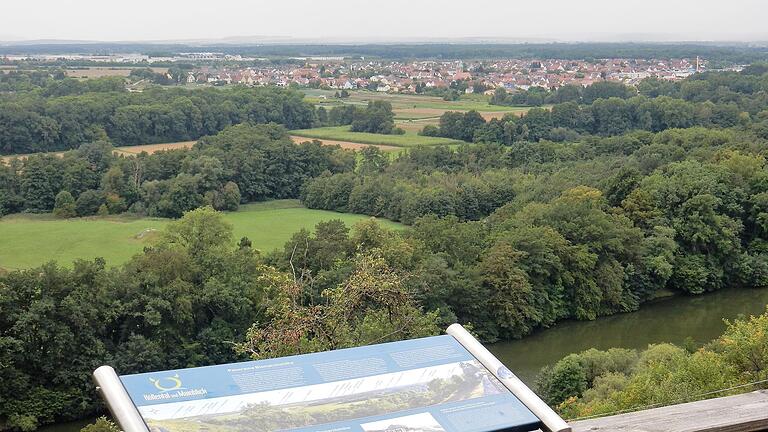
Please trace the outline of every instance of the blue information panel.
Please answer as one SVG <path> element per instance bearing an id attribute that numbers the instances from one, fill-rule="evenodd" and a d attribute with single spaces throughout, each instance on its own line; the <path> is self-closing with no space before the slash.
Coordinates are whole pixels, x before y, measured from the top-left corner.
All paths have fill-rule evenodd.
<path id="1" fill-rule="evenodd" d="M 151 432 L 242 432 L 271 431 L 380 432 L 453 432 L 526 431 L 538 429 L 540 422 L 524 405 L 452 336 L 445 335 L 414 340 L 267 360 L 122 376 L 121 381 Z"/>

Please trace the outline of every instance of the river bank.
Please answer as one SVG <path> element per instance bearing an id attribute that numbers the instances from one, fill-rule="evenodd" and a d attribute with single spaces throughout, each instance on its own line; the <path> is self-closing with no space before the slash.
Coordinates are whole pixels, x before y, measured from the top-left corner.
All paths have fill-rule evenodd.
<path id="1" fill-rule="evenodd" d="M 583 351 L 590 348 L 605 349 L 614 347 L 643 349 L 649 344 L 667 342 L 682 344 L 689 340 L 699 345 L 718 337 L 726 327 L 722 320 L 763 313 L 768 303 L 768 289 L 727 289 L 699 296 L 673 296 L 644 304 L 639 311 L 605 317 L 592 321 L 564 321 L 549 329 L 543 329 L 523 339 L 492 344 L 488 348 L 527 384 L 534 386 L 536 374 L 542 367 L 555 362 L 571 353 Z M 41 432 L 77 432 L 85 425 L 95 420 L 91 419 L 70 423 L 54 425 L 40 429 Z"/>
<path id="2" fill-rule="evenodd" d="M 668 342 L 680 345 L 689 341 L 701 345 L 719 336 L 725 329 L 724 319 L 733 319 L 743 315 L 755 315 L 763 313 L 768 303 L 768 289 L 737 289 L 733 288 L 697 296 L 674 296 L 643 304 L 638 311 L 604 317 L 591 321 L 564 321 L 551 328 L 541 330 L 523 339 L 492 344 L 488 348 L 526 383 L 532 386 L 539 370 L 544 366 L 552 364 L 570 353 L 580 352 L 594 347 L 603 350 L 615 347 L 622 348 L 642 349 L 651 344 Z"/>

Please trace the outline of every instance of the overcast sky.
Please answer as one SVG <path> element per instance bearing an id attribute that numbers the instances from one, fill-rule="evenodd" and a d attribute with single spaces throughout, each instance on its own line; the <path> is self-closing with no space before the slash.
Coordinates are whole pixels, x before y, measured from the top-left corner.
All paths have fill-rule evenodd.
<path id="1" fill-rule="evenodd" d="M 446 0 L 188 0 L 135 0 L 118 2 L 109 0 L 2 0 L 0 4 L 0 40 L 58 39 L 111 41 L 209 39 L 262 36 L 336 41 L 413 40 L 478 37 L 485 38 L 585 40 L 768 40 L 768 0 L 476 0 L 468 1 Z"/>

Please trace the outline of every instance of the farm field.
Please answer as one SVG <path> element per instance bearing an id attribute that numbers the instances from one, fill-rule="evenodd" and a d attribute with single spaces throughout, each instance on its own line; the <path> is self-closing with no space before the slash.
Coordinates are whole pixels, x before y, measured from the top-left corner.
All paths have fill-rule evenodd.
<path id="1" fill-rule="evenodd" d="M 350 97 L 342 100 L 334 98 L 335 91 L 329 90 L 306 89 L 302 90 L 307 96 L 307 100 L 327 107 L 348 104 L 364 106 L 370 101 L 377 100 L 384 100 L 391 103 L 397 119 L 414 119 L 438 117 L 447 111 L 466 111 L 475 110 L 483 114 L 486 119 L 501 117 L 508 113 L 525 113 L 529 107 L 513 107 L 494 105 L 488 103 L 489 98 L 482 95 L 466 95 L 456 101 L 446 101 L 439 97 L 407 94 L 392 94 L 367 91 L 350 91 Z"/>
<path id="2" fill-rule="evenodd" d="M 91 79 L 96 78 L 117 76 L 122 77 L 128 77 L 133 69 L 138 69 L 142 68 L 138 66 L 136 67 L 96 67 L 74 68 L 67 69 L 65 72 L 68 77 L 82 79 Z M 169 68 L 151 67 L 152 70 L 157 73 L 166 73 Z"/>
<path id="3" fill-rule="evenodd" d="M 183 148 L 190 148 L 198 141 L 184 141 L 182 142 L 164 143 L 140 145 L 136 146 L 127 146 L 115 147 L 115 152 L 119 154 L 130 155 L 135 155 L 145 151 L 151 154 L 163 150 L 167 150 Z M 0 162 L 9 162 L 11 159 L 16 158 L 24 159 L 30 156 L 30 154 L 18 154 L 16 155 L 0 156 Z M 61 156 L 65 153 L 63 150 L 58 152 L 50 152 L 51 155 Z"/>
<path id="4" fill-rule="evenodd" d="M 14 159 L 25 159 L 30 156 L 34 154 L 41 154 L 41 153 L 32 153 L 28 154 L 16 154 L 4 156 L 0 156 L 0 163 L 7 163 Z M 46 152 L 42 153 L 42 154 L 49 154 L 61 157 L 66 152 L 62 151 L 57 152 Z"/>
<path id="5" fill-rule="evenodd" d="M 297 144 L 309 141 L 316 140 L 320 141 L 324 145 L 339 145 L 341 148 L 354 150 L 358 150 L 372 145 L 372 144 L 365 144 L 356 142 L 342 141 L 327 139 L 310 138 L 293 135 L 290 138 Z M 374 145 L 383 151 L 388 152 L 398 151 L 402 150 L 402 147 L 391 146 L 387 145 Z"/>
<path id="6" fill-rule="evenodd" d="M 486 97 L 479 95 L 467 95 L 456 101 L 445 101 L 438 97 L 417 95 L 380 93 L 368 91 L 353 91 L 349 98 L 342 100 L 333 98 L 335 91 L 314 89 L 302 89 L 307 100 L 318 105 L 328 107 L 346 104 L 365 106 L 369 100 L 388 100 L 393 106 L 396 126 L 406 130 L 406 135 L 387 135 L 356 133 L 350 132 L 346 126 L 308 129 L 292 131 L 292 139 L 298 143 L 308 139 L 317 139 L 328 145 L 339 145 L 343 148 L 352 149 L 359 149 L 368 145 L 375 145 L 386 151 L 395 151 L 399 148 L 420 145 L 456 145 L 462 143 L 448 138 L 418 136 L 418 132 L 428 125 L 437 125 L 441 115 L 447 111 L 462 111 L 477 110 L 485 119 L 500 118 L 509 113 L 522 114 L 528 111 L 528 107 L 509 107 L 490 105 Z M 143 151 L 150 153 L 165 150 L 192 147 L 196 141 L 176 142 L 116 147 L 116 152 L 125 155 L 139 154 Z M 103 68 L 74 69 L 70 72 L 89 74 L 93 77 L 127 74 L 131 68 Z M 0 156 L 0 163 L 9 161 L 13 158 L 27 158 L 29 154 Z M 50 152 L 59 157 L 65 152 Z M 159 72 L 165 68 L 152 68 Z"/>
<path id="7" fill-rule="evenodd" d="M 0 269 L 12 270 L 34 267 L 53 260 L 64 266 L 71 266 L 74 259 L 91 259 L 99 256 L 105 258 L 108 265 L 119 265 L 157 239 L 160 232 L 170 220 L 159 218 L 141 218 L 121 216 L 78 218 L 67 220 L 56 219 L 49 215 L 28 215 L 20 214 L 3 217 L 0 222 Z M 245 235 L 251 240 L 254 248 L 264 251 L 270 251 L 282 247 L 292 234 L 303 228 L 311 229 L 319 222 L 338 218 L 350 226 L 368 216 L 304 208 L 298 200 L 276 200 L 267 202 L 242 205 L 239 211 L 225 213 L 225 219 L 233 224 L 235 242 Z M 403 225 L 380 218 L 379 223 L 390 229 L 400 229 Z"/>
<path id="8" fill-rule="evenodd" d="M 160 151 L 184 148 L 190 148 L 198 141 L 183 141 L 181 142 L 151 144 L 135 146 L 130 146 L 116 147 L 116 152 L 123 154 L 130 154 L 134 155 L 139 154 L 142 152 L 146 152 L 150 154 Z"/>
<path id="9" fill-rule="evenodd" d="M 397 147 L 430 146 L 460 144 L 463 142 L 448 138 L 419 136 L 415 130 L 406 130 L 406 134 L 402 135 L 387 135 L 370 133 L 352 132 L 349 130 L 350 126 L 340 126 L 336 127 L 325 127 L 290 131 L 292 135 L 300 137 L 334 140 L 356 143 L 379 145 L 387 145 Z"/>
<path id="10" fill-rule="evenodd" d="M 430 125 L 439 125 L 439 117 L 432 117 L 430 118 L 406 119 L 395 119 L 395 126 L 403 129 L 407 132 L 412 132 L 418 134 L 425 126 Z"/>
<path id="11" fill-rule="evenodd" d="M 466 95 L 455 101 L 445 101 L 441 97 L 406 94 L 394 94 L 364 91 L 352 92 L 348 100 L 351 102 L 366 103 L 372 100 L 384 100 L 389 102 L 393 105 L 393 109 L 419 109 L 452 110 L 503 111 L 513 111 L 520 108 L 494 105 L 488 103 L 489 98 L 481 95 Z"/>

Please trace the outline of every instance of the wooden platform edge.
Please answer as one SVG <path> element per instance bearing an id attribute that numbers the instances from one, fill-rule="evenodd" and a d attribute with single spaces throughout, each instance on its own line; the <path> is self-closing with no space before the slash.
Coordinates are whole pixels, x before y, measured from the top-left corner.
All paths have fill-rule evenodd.
<path id="1" fill-rule="evenodd" d="M 601 431 L 644 432 L 748 432 L 768 430 L 768 390 L 761 390 L 739 395 L 710 399 L 618 415 L 574 422 L 570 423 L 574 432 Z"/>

